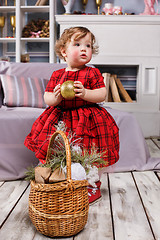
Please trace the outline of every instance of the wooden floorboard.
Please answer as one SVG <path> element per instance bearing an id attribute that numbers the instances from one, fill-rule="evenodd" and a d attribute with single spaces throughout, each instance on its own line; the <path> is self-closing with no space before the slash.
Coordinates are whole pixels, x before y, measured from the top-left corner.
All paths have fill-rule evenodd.
<path id="1" fill-rule="evenodd" d="M 2 226 L 4 221 L 9 215 L 19 200 L 21 196 L 24 192 L 28 185 L 28 182 L 24 181 L 13 181 L 11 182 L 5 182 L 0 188 L 0 226 Z"/>
<path id="2" fill-rule="evenodd" d="M 28 188 L 25 193 L 19 201 L 10 215 L 3 226 L 0 232 L 0 239 L 3 240 L 8 239 L 17 240 L 22 240 L 20 239 L 27 240 L 32 240 L 35 234 L 35 230 L 32 224 L 29 219 L 28 212 L 28 200 L 29 188 Z"/>
<path id="3" fill-rule="evenodd" d="M 37 231 L 33 239 L 34 240 L 51 240 L 52 238 L 44 236 L 38 232 Z M 67 238 L 66 237 L 64 238 L 54 238 L 54 240 L 72 240 L 75 238 L 71 237 Z"/>
<path id="4" fill-rule="evenodd" d="M 101 179 L 102 183 L 101 190 L 102 195 L 102 199 L 90 207 L 89 212 L 88 221 L 85 227 L 84 231 L 83 231 L 75 237 L 75 240 L 86 240 L 84 239 L 91 240 L 113 240 L 112 220 L 110 212 L 110 201 L 108 187 L 108 183 L 107 174 L 103 174 Z"/>
<path id="5" fill-rule="evenodd" d="M 115 239 L 118 240 L 122 239 L 131 240 L 154 240 L 154 238 L 147 220 L 138 192 L 131 173 L 111 173 L 113 174 L 109 174 L 110 185 L 111 197 L 113 217 L 115 235 Z"/>
<path id="6" fill-rule="evenodd" d="M 0 181 L 0 188 L 2 186 L 4 182 L 2 181 Z"/>
<path id="7" fill-rule="evenodd" d="M 148 146 L 150 154 L 151 154 L 151 157 L 158 158 L 160 158 L 160 147 L 157 147 L 159 146 L 155 144 L 153 140 L 152 142 L 152 139 L 146 139 L 146 142 Z M 156 143 L 159 141 L 155 141 Z"/>
<path id="8" fill-rule="evenodd" d="M 141 196 L 142 202 L 144 206 L 146 214 L 147 214 L 148 220 L 152 229 L 154 235 L 156 239 L 160 238 L 160 216 L 159 218 L 160 210 L 160 182 L 155 173 L 151 171 L 147 171 L 145 172 L 135 172 L 133 173 L 139 192 Z"/>
<path id="9" fill-rule="evenodd" d="M 158 147 L 160 150 L 160 137 L 158 138 L 152 139 L 152 140 Z"/>
<path id="10" fill-rule="evenodd" d="M 102 183 L 101 187 L 102 199 L 89 208 L 89 212 L 88 221 L 83 231 L 76 236 L 68 238 L 53 238 L 56 240 L 131 240 L 160 240 L 160 192 L 160 172 L 148 171 L 143 172 L 135 172 L 115 173 L 103 174 L 101 179 Z M 13 181 L 3 182 L 0 182 L 0 240 L 48 240 L 52 238 L 44 236 L 37 231 L 29 219 L 28 210 L 28 200 L 30 189 L 29 183 L 26 181 Z M 160 142 L 156 139 L 148 139 L 146 140 L 150 153 L 152 157 L 160 157 Z"/>

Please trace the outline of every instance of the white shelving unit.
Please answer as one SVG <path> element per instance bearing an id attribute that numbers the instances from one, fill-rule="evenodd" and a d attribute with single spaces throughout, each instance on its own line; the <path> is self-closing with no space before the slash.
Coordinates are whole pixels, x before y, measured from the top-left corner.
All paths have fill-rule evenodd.
<path id="1" fill-rule="evenodd" d="M 49 1 L 49 5 L 41 6 L 28 6 L 25 4 L 25 0 L 16 0 L 16 6 L 0 6 L 0 11 L 1 15 L 3 15 L 9 20 L 7 17 L 7 13 L 14 13 L 12 14 L 16 16 L 16 33 L 15 38 L 7 38 L 7 31 L 5 26 L 4 33 L 4 37 L 0 37 L 0 43 L 2 43 L 4 48 L 5 49 L 6 49 L 6 45 L 11 42 L 15 43 L 15 60 L 16 62 L 20 62 L 21 58 L 21 54 L 23 54 L 27 53 L 26 51 L 25 44 L 28 42 L 33 42 L 37 43 L 42 42 L 48 42 L 49 46 L 49 62 L 51 63 L 56 62 L 56 58 L 54 54 L 54 47 L 56 30 L 55 23 L 56 2 L 56 1 L 51 0 Z M 22 30 L 23 28 L 26 24 L 25 19 L 25 15 L 28 13 L 49 13 L 50 27 L 50 37 L 48 38 L 22 38 Z M 39 53 L 36 54 L 39 55 Z"/>

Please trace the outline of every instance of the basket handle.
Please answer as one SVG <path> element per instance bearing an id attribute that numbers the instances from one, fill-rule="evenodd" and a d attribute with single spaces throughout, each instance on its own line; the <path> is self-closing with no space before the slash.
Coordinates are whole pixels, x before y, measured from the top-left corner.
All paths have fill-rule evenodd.
<path id="1" fill-rule="evenodd" d="M 69 141 L 66 135 L 63 131 L 59 130 L 60 131 L 57 131 L 51 136 L 48 147 L 46 159 L 46 163 L 49 163 L 49 160 L 51 156 L 51 146 L 52 146 L 57 135 L 59 134 L 61 135 L 63 139 L 65 144 L 66 156 L 67 173 L 67 181 L 70 181 L 71 179 L 71 153 Z"/>

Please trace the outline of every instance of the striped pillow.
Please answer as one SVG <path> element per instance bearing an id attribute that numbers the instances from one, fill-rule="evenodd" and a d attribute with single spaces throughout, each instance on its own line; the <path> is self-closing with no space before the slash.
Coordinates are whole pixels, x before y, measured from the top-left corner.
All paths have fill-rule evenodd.
<path id="1" fill-rule="evenodd" d="M 42 108 L 46 108 L 47 106 L 44 101 L 43 96 L 48 81 L 47 79 L 37 78 L 29 78 L 19 77 L 7 75 L 1 75 L 1 81 L 4 93 L 4 97 L 3 104 L 10 107 L 16 107 L 14 106 L 21 107 L 29 107 Z"/>

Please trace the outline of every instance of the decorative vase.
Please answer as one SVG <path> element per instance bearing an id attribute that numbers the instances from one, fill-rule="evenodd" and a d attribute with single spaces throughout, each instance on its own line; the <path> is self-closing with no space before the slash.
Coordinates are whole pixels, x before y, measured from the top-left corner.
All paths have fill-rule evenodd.
<path id="1" fill-rule="evenodd" d="M 71 11 L 74 4 L 75 0 L 61 0 L 63 5 L 65 9 L 65 14 L 71 14 Z"/>
<path id="2" fill-rule="evenodd" d="M 155 1 L 158 7 L 158 0 L 144 0 L 145 7 L 144 12 L 139 15 L 160 15 L 158 13 L 158 9 L 156 13 L 154 7 Z"/>

